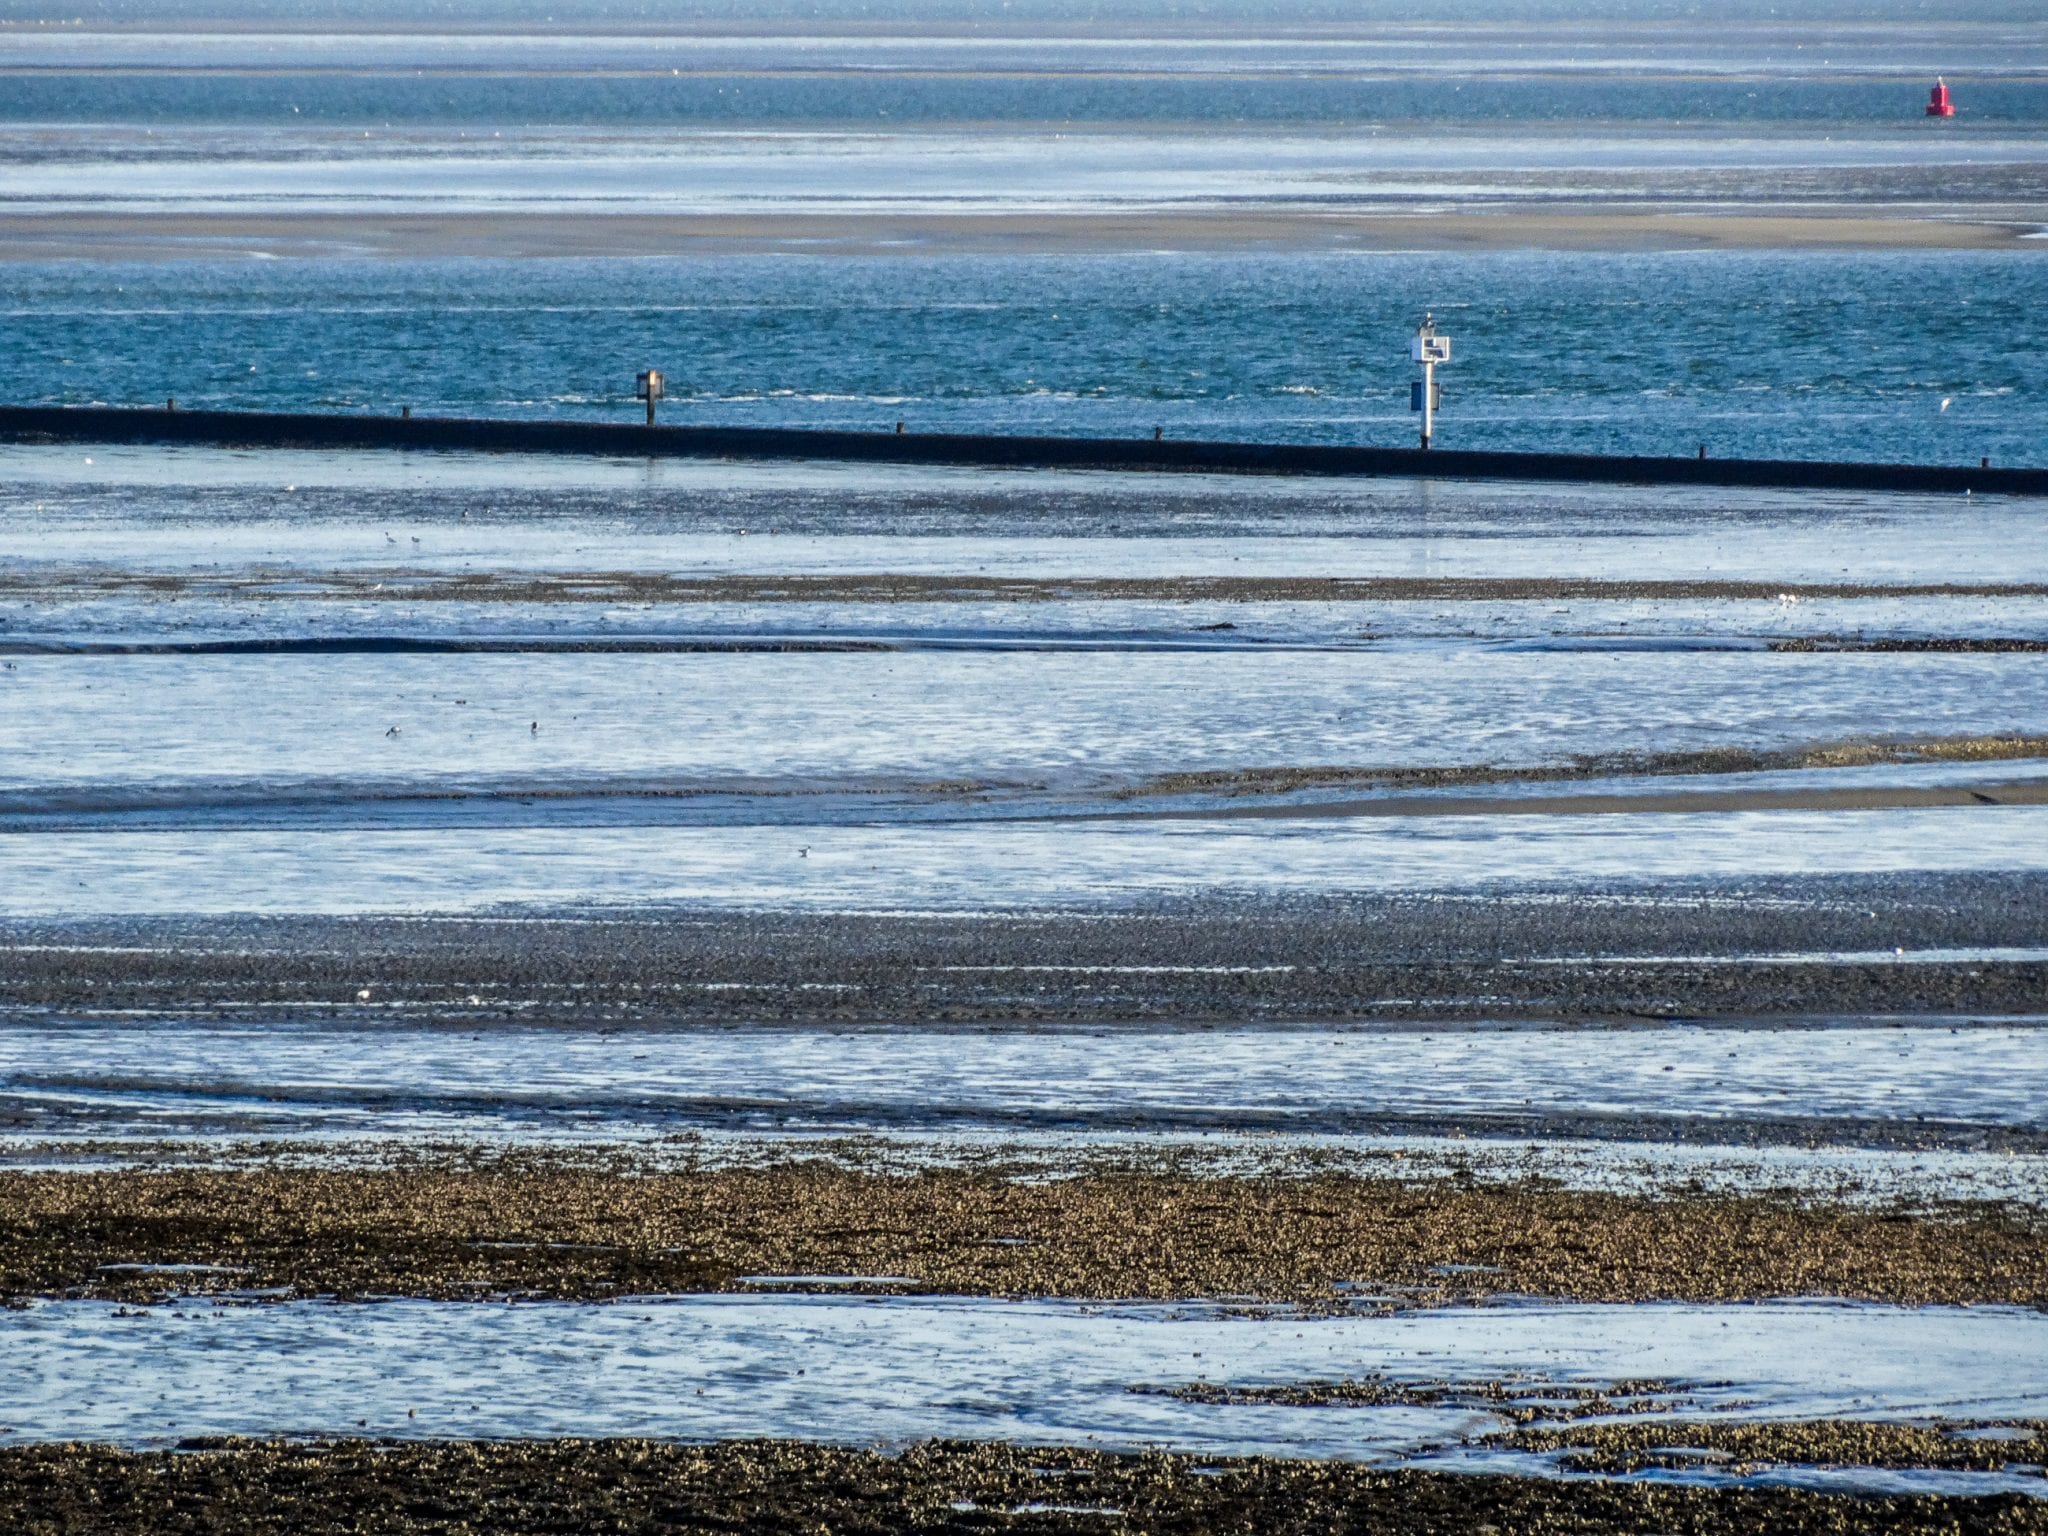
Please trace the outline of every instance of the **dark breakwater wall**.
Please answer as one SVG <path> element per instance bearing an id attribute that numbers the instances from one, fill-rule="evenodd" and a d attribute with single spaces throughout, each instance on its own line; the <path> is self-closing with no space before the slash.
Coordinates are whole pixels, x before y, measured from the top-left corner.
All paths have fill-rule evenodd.
<path id="1" fill-rule="evenodd" d="M 912 465 L 1323 476 L 1380 476 L 2023 495 L 2048 495 L 2048 469 L 1603 455 L 1314 445 L 901 433 L 615 423 L 83 407 L 0 407 L 0 441 L 183 444 L 257 448 L 423 449 L 642 457 L 828 460 Z"/>

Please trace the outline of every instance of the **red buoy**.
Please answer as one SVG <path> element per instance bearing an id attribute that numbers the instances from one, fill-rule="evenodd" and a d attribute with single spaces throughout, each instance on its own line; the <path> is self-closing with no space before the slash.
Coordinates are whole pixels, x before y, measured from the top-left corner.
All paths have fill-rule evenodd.
<path id="1" fill-rule="evenodd" d="M 1931 89 L 1929 99 L 1925 109 L 1925 116 L 1946 118 L 1955 116 L 1955 109 L 1948 88 L 1939 76 L 1935 85 Z"/>

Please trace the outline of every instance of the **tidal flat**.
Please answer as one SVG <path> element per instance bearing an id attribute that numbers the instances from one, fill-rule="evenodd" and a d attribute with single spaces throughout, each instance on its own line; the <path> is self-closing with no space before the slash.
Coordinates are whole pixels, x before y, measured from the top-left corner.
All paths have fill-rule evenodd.
<path id="1" fill-rule="evenodd" d="M 242 1536 L 259 1532 L 399 1532 L 564 1530 L 771 1532 L 942 1532 L 1098 1530 L 1317 1532 L 1395 1528 L 1425 1536 L 1494 1536 L 1503 1529 L 1622 1536 L 1654 1528 L 1682 1536 L 1764 1531 L 1804 1536 L 1867 1532 L 1881 1536 L 2028 1536 L 2048 1529 L 2048 1508 L 2020 1496 L 1840 1495 L 1779 1486 L 1732 1489 L 1448 1475 L 1317 1462 L 1048 1450 L 943 1442 L 890 1455 L 784 1441 L 697 1447 L 644 1442 L 393 1444 L 355 1440 L 322 1445 L 227 1441 L 177 1452 L 123 1452 L 94 1445 L 0 1451 L 0 1515 L 25 1534 L 157 1531 Z"/>
<path id="2" fill-rule="evenodd" d="M 1395 1528 L 1423 1536 L 1495 1536 L 1504 1530 L 1624 1536 L 1650 1529 L 1688 1536 L 1767 1529 L 1795 1536 L 2028 1536 L 2048 1529 L 2048 1505 L 2019 1496 L 1846 1495 L 1779 1486 L 1712 1488 L 1653 1483 L 1457 1475 L 1283 1459 L 1203 1457 L 935 1442 L 888 1454 L 794 1442 L 754 1441 L 695 1448 L 647 1441 L 400 1444 L 355 1440 L 316 1444 L 221 1441 L 170 1453 L 78 1446 L 0 1449 L 0 1516 L 27 1536 L 111 1536 L 148 1530 L 215 1536 L 347 1531 L 516 1533 L 548 1528 L 633 1533 L 716 1531 L 752 1536 L 819 1529 L 850 1533 L 1145 1530 L 1192 1534 L 1247 1528 L 1276 1533 Z"/>
<path id="3" fill-rule="evenodd" d="M 2030 505 L 1426 484 L 1348 488 L 837 470 L 19 449 L 0 504 L 29 537 L 0 567 L 0 862 L 0 1524 L 29 1531 L 1215 1529 L 2041 1531 L 2048 1368 L 2048 855 L 2042 820 L 2048 522 Z"/>
<path id="4" fill-rule="evenodd" d="M 122 1170 L 0 1174 L 0 1297 L 98 1298 L 143 1303 L 176 1295 L 612 1299 L 658 1294 L 829 1290 L 889 1294 L 1271 1303 L 1332 1312 L 1446 1306 L 1525 1296 L 1592 1302 L 1731 1301 L 1814 1295 L 1906 1305 L 2014 1305 L 2048 1310 L 2048 1230 L 2041 1211 L 1992 1201 L 1858 1210 L 1778 1197 L 1634 1196 L 1452 1179 L 1436 1186 L 1339 1174 L 1222 1178 L 1078 1170 L 1064 1178 L 934 1168 L 908 1177 L 808 1162 L 692 1173 L 635 1172 L 630 1156 L 562 1165 L 535 1157 L 483 1158 L 484 1167 L 415 1166 L 386 1170 Z"/>

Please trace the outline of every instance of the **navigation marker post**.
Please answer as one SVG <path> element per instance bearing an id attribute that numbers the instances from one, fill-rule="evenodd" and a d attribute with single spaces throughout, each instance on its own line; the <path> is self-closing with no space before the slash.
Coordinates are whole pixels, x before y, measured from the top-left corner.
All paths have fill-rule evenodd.
<path id="1" fill-rule="evenodd" d="M 1411 411 L 1422 413 L 1420 447 L 1426 451 L 1432 447 L 1434 413 L 1441 405 L 1441 391 L 1434 378 L 1435 366 L 1449 363 L 1451 356 L 1451 338 L 1437 334 L 1432 313 L 1427 315 L 1411 345 L 1411 357 L 1423 368 L 1423 378 L 1411 384 Z"/>
<path id="2" fill-rule="evenodd" d="M 663 377 L 660 371 L 651 368 L 638 373 L 636 383 L 636 398 L 646 401 L 646 421 L 648 426 L 655 425 L 656 403 L 663 396 Z"/>

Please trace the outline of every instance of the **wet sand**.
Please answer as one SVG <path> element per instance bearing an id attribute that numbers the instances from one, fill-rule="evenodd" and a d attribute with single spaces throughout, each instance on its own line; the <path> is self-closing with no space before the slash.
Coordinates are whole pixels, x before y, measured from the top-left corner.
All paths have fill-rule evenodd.
<path id="1" fill-rule="evenodd" d="M 295 1008 L 336 1022 L 434 1018 L 453 1026 L 580 1024 L 668 1028 L 776 1022 L 950 1028 L 1157 1020 L 1176 1025 L 1482 1019 L 1810 1022 L 1819 1019 L 2038 1015 L 2048 994 L 2048 962 L 1974 951 L 2038 947 L 2047 895 L 2039 877 L 2017 874 L 1758 878 L 1400 895 L 1144 898 L 1120 909 L 937 912 L 721 910 L 451 916 L 135 918 L 0 924 L 0 1006 L 10 1010 L 146 1010 L 237 1018 Z M 1904 935 L 1918 948 L 1971 952 L 1914 959 L 1894 952 Z"/>
<path id="2" fill-rule="evenodd" d="M 1101 812 L 1101 820 L 1142 814 L 1163 818 L 1218 820 L 1249 817 L 1351 817 L 1376 816 L 1688 814 L 1784 810 L 1868 810 L 1934 806 L 2025 805 L 2048 803 L 2048 781 L 2017 780 L 1966 786 L 1928 786 L 1756 788 L 1520 796 L 1436 796 L 1397 794 L 1368 800 L 1350 799 L 1257 806 L 1235 805 L 1174 810 Z"/>
<path id="3" fill-rule="evenodd" d="M 850 1285 L 874 1292 L 1118 1300 L 1226 1299 L 1348 1311 L 1453 1305 L 1512 1295 L 1606 1302 L 1747 1300 L 1815 1295 L 1904 1304 L 2012 1304 L 2048 1308 L 2048 1247 L 2039 1212 L 1981 1202 L 1859 1211 L 1776 1197 L 1623 1196 L 1523 1184 L 1424 1185 L 1338 1173 L 1222 1178 L 1077 1168 L 1066 1178 L 935 1168 L 904 1176 L 803 1161 L 689 1172 L 644 1172 L 621 1152 L 610 1169 L 514 1155 L 383 1169 L 140 1170 L 0 1174 L 0 1297 L 83 1297 L 145 1302 L 177 1294 L 604 1300 L 633 1295 L 807 1289 L 803 1276 L 889 1277 Z"/>
<path id="4" fill-rule="evenodd" d="M 1350 1530 L 1469 1536 L 1541 1531 L 1620 1536 L 1767 1530 L 1801 1536 L 1848 1532 L 2000 1536 L 2048 1531 L 2048 1503 L 2012 1495 L 1982 1498 L 1827 1494 L 1780 1486 L 1722 1488 L 1385 1471 L 1334 1462 L 1214 1458 L 939 1442 L 888 1453 L 765 1440 L 696 1447 L 628 1440 L 600 1442 L 312 1443 L 199 1442 L 178 1451 L 145 1453 L 67 1445 L 0 1450 L 0 1524 L 27 1533 L 362 1531 L 528 1532 L 542 1530 L 901 1533 L 1006 1530 L 1315 1533 Z"/>
<path id="5" fill-rule="evenodd" d="M 1996 1432 L 1982 1437 L 1942 1424 L 1812 1422 L 1715 1423 L 1680 1420 L 1655 1424 L 1579 1424 L 1522 1428 L 1498 1437 L 1500 1442 L 1524 1450 L 1564 1452 L 1558 1463 L 1564 1470 L 1618 1475 L 1653 1469 L 1682 1469 L 1708 1460 L 1728 1471 L 1755 1472 L 1792 1466 L 1848 1463 L 1861 1466 L 1993 1470 L 2016 1464 L 2038 1468 L 2048 1457 L 2048 1422 L 2022 1421 L 1969 1428 Z"/>
<path id="6" fill-rule="evenodd" d="M 1216 805 L 1158 814 L 1217 816 L 1678 813 L 1754 809 L 1865 809 L 1919 805 L 2039 804 L 2048 794 L 2048 783 L 2025 779 L 1954 786 L 1860 785 L 1827 784 L 1828 771 L 1884 765 L 2012 761 L 2048 756 L 2048 739 L 2014 736 L 1825 743 L 1778 751 L 1737 748 L 1646 754 L 1618 753 L 1577 758 L 1570 763 L 1530 768 L 1504 768 L 1475 765 L 1393 769 L 1314 767 L 1187 772 L 1161 775 L 1110 797 L 1132 803 L 1155 797 L 1202 795 L 1232 800 L 1348 789 L 1374 790 L 1373 799 L 1329 799 L 1269 806 Z M 1426 791 L 1492 786 L 1525 788 L 1597 780 L 1714 776 L 1795 771 L 1819 776 L 1805 784 L 1716 789 L 1699 783 L 1663 792 L 1640 789 L 1507 795 L 1430 795 Z"/>
<path id="7" fill-rule="evenodd" d="M 281 599 L 392 603 L 419 602 L 604 604 L 909 603 L 1100 601 L 1216 603 L 1307 602 L 1535 602 L 1756 601 L 1927 598 L 2048 598 L 2048 581 L 1843 582 L 1573 577 L 1456 577 L 1126 576 L 998 577 L 924 573 L 675 575 L 663 572 L 576 570 L 515 574 L 461 573 L 391 566 L 317 571 L 275 566 L 224 575 L 100 568 L 0 573 L 0 594 L 21 599 L 126 594 L 162 599 L 241 600 Z"/>
<path id="8" fill-rule="evenodd" d="M 1029 1299 L 992 1305 L 1215 1302 L 1343 1326 L 1471 1325 L 1441 1308 L 1535 1296 L 1577 1303 L 1739 1303 L 1775 1298 L 2048 1309 L 2048 1245 L 2037 1171 L 2048 1137 L 2024 1087 L 2048 981 L 2045 878 L 2025 872 L 1531 880 L 1507 852 L 1464 889 L 1235 895 L 1208 876 L 1171 895 L 1005 897 L 998 868 L 961 911 L 921 890 L 885 910 L 698 903 L 291 917 L 196 914 L 183 890 L 162 916 L 0 921 L 0 1023 L 12 1033 L 0 1128 L 0 1291 L 26 1327 L 74 1302 L 96 1349 L 197 1338 L 207 1316 L 309 1326 L 266 1302 L 334 1297 L 321 1315 L 373 1320 L 376 1297 L 416 1298 L 437 1332 L 462 1308 L 554 1326 L 515 1300 L 822 1307 L 820 1292 Z M 946 1444 L 891 1455 L 791 1442 L 477 1441 L 191 1445 L 168 1457 L 77 1444 L 0 1451 L 0 1529 L 1047 1530 L 2048 1531 L 2048 1501 L 1862 1493 L 1624 1480 L 1828 1476 L 1839 1467 L 2032 1474 L 2040 1427 L 2016 1422 L 1978 1439 L 1933 1358 L 1922 1420 L 1759 1422 L 1655 1406 L 1656 1429 L 1599 1423 L 1600 1388 L 1561 1387 L 1534 1413 L 1528 1383 L 1319 1381 L 1358 1362 L 1231 1376 L 1272 1403 L 1187 1410 L 1342 1419 L 1345 1406 L 1473 1403 L 1503 1466 L 1566 1470 L 1565 1479 Z M 667 574 L 594 553 L 582 571 L 349 566 L 347 554 L 210 573 L 155 552 L 122 570 L 70 558 L 0 586 L 22 600 L 218 605 L 207 634 L 90 623 L 10 647 L 121 653 L 379 647 L 319 633 L 343 603 L 403 632 L 405 604 L 556 604 L 532 631 L 454 637 L 457 650 L 846 644 L 800 605 L 1095 602 L 1282 603 L 1379 603 L 1724 601 L 1758 608 L 1703 637 L 1752 649 L 2037 650 L 2028 617 L 1976 616 L 1980 599 L 2048 597 L 2024 561 L 1979 583 L 1809 561 L 1781 583 L 1775 567 L 1591 565 L 1609 575 L 1325 578 L 1233 575 Z M 1889 703 L 1877 726 L 1832 723 L 1784 750 L 1733 729 L 1711 750 L 1602 751 L 1520 767 L 1481 748 L 1438 747 L 1405 768 L 1315 743 L 1237 765 L 1162 754 L 1059 814 L 1258 816 L 1672 813 L 1945 806 L 2003 828 L 2043 799 L 2028 711 L 1912 727 Z M 1531 1054 L 1462 1055 L 1377 1097 L 1360 1062 L 1421 1060 L 1389 1037 L 1465 1038 L 1489 1027 L 1569 1040 L 1579 1056 L 1543 1079 Z M 1790 599 L 1959 599 L 1906 639 L 1838 613 L 1758 636 L 1748 621 Z M 1231 1062 L 1309 1064 L 1280 1086 L 1196 1073 L 1192 1041 L 1256 1024 L 1313 1044 L 1309 1058 L 1246 1039 Z M 1582 1187 L 1509 1164 L 1518 1145 L 1603 1159 L 1664 1154 L 1656 1176 Z M 901 1065 L 861 1073 L 808 1043 L 830 1034 L 942 1064 L 929 1092 Z M 690 637 L 714 604 L 771 606 L 797 639 Z M 763 1068 L 751 1081 L 650 1042 L 716 1031 Z M 579 636 L 598 606 L 643 603 L 682 635 Z M 421 221 L 387 231 L 392 252 L 474 237 L 489 221 Z M 967 774 L 910 785 L 937 819 L 992 793 Z M 88 1386 L 40 1428 L 22 1407 L 15 1434 L 92 1435 Z M 404 1403 L 360 1432 L 477 1436 L 480 1421 L 408 1420 Z M 295 1054 L 197 1036 L 218 1025 L 314 1043 Z M 1116 1381 L 1163 1391 L 1204 1367 L 1161 1364 Z M 1169 1070 L 1140 1071 L 1133 1024 L 1164 1041 Z M 684 1432 L 674 1397 L 623 1433 Z M 824 1138 L 853 1127 L 895 1147 L 866 1158 Z M 274 1435 L 303 1421 L 268 1410 L 224 1427 Z M 993 1039 L 1051 1067 L 1022 1084 Z M 75 867 L 81 913 L 119 909 Z M 332 1137 L 406 1127 L 360 1155 Z M 538 1041 L 517 1071 L 495 1049 L 518 1034 Z M 167 1407 L 128 1444 L 182 1433 Z M 576 813 L 539 785 L 534 820 Z M 1060 1050 L 1085 1037 L 1087 1093 Z M 281 631 L 236 636 L 248 603 Z M 1656 1091 L 1623 1084 L 1605 1060 L 1626 1059 Z M 2028 1315 L 1969 1313 L 1972 1324 L 2014 1330 Z M 754 815 L 792 798 L 764 779 Z M 106 222 L 150 239 L 174 223 Z M 812 1433 L 777 1422 L 718 1433 Z M 285 218 L 253 230 L 344 228 Z M 1315 1097 L 1340 1072 L 1351 1097 Z"/>
<path id="9" fill-rule="evenodd" d="M 1383 767 L 1327 765 L 1176 771 L 1091 788 L 1059 790 L 1030 780 L 861 778 L 844 787 L 798 782 L 635 783 L 621 786 L 452 786 L 367 792 L 356 811 L 423 812 L 501 822 L 602 816 L 608 810 L 648 817 L 745 794 L 757 803 L 820 800 L 836 791 L 876 817 L 915 806 L 928 822 L 995 812 L 1014 822 L 1484 816 L 1690 815 L 1756 811 L 1862 811 L 1935 807 L 2031 806 L 2048 804 L 2048 777 L 1976 778 L 1957 784 L 1828 782 L 1841 769 L 2035 761 L 2048 756 L 2048 738 L 2013 736 L 1847 741 L 1780 750 L 1737 749 L 1584 755 L 1560 764 L 1501 767 L 1479 764 Z M 239 807 L 231 789 L 209 806 L 189 801 L 158 807 L 143 793 L 122 806 L 129 830 L 152 824 L 182 830 L 209 813 L 231 825 Z M 79 821 L 77 809 L 35 797 L 0 794 L 0 818 L 15 827 L 59 828 Z M 271 651 L 264 641 L 157 647 L 123 645 L 121 654 Z M 1715 784 L 1715 780 L 1762 774 L 1802 776 L 1777 783 Z M 667 645 L 588 646 L 576 641 L 576 650 L 668 651 Z M 291 794 L 266 791 L 263 806 L 291 805 Z M 745 644 L 710 643 L 703 650 L 747 649 Z M 391 648 L 369 642 L 359 649 L 386 655 Z M 852 643 L 822 649 L 886 649 Z M 798 648 L 766 641 L 764 652 Z M 1664 789 L 1643 781 L 1682 780 Z M 346 642 L 316 653 L 346 653 Z M 308 808 L 322 797 L 313 790 L 302 804 Z"/>
<path id="10" fill-rule="evenodd" d="M 855 254 L 1113 252 L 1173 250 L 1491 250 L 1521 248 L 1628 251 L 1710 249 L 2025 249 L 2033 222 L 1873 215 L 1849 205 L 1779 212 L 1671 213 L 1566 207 L 1401 214 L 1300 211 L 1248 214 L 1220 209 L 1169 213 L 1018 215 L 828 215 L 804 213 L 744 215 L 437 214 L 401 215 L 8 214 L 0 217 L 0 260 L 98 259 L 185 259 L 259 252 L 279 256 L 357 256 L 420 259 L 459 257 L 623 257 L 799 251 Z"/>

